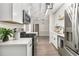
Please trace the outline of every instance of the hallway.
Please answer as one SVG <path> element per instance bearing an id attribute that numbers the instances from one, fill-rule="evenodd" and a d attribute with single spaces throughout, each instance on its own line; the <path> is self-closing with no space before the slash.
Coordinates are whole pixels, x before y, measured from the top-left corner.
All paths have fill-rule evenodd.
<path id="1" fill-rule="evenodd" d="M 49 37 L 39 37 L 38 40 L 37 46 L 35 50 L 35 56 L 59 56 L 58 52 L 57 51 L 53 45 L 48 43 L 50 42 L 48 41 Z"/>

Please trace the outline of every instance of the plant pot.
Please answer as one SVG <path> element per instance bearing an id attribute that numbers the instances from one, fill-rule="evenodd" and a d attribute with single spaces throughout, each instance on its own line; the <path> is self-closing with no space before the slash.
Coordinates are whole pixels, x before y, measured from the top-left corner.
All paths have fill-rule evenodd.
<path id="1" fill-rule="evenodd" d="M 3 40 L 3 42 L 5 42 L 9 40 L 9 38 L 8 37 L 4 37 Z"/>

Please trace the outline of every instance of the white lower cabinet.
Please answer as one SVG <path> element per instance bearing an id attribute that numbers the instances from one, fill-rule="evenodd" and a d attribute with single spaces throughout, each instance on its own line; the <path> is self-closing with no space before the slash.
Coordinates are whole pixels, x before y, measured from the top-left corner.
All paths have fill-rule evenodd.
<path id="1" fill-rule="evenodd" d="M 51 33 L 52 35 L 50 37 L 50 41 L 58 50 L 57 39 L 57 34 L 53 33 Z"/>
<path id="2" fill-rule="evenodd" d="M 57 40 L 57 35 L 55 33 L 53 37 L 53 42 L 54 46 L 58 49 Z"/>
<path id="3" fill-rule="evenodd" d="M 26 45 L 8 45 L 6 46 L 0 46 L 0 56 L 26 56 L 27 54 L 27 52 Z"/>
<path id="4" fill-rule="evenodd" d="M 12 41 L 4 43 L 1 43 L 0 46 L 0 56 L 32 56 L 32 40 L 28 39 L 23 40 L 25 41 L 21 40 L 19 42 L 19 38 L 16 42 L 12 42 Z M 28 41 L 30 42 L 27 42 Z"/>

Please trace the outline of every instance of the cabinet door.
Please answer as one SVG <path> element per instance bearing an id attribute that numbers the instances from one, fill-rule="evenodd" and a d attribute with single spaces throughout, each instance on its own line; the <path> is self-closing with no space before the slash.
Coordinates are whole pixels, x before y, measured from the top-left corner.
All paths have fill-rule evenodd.
<path id="1" fill-rule="evenodd" d="M 13 3 L 13 21 L 17 22 L 22 23 L 22 19 L 23 21 L 22 17 L 23 18 L 22 14 L 23 16 L 22 11 L 22 3 Z"/>
<path id="2" fill-rule="evenodd" d="M 54 37 L 55 39 L 54 38 L 55 46 L 57 48 L 58 48 L 57 41 L 57 35 L 56 33 Z"/>
<path id="3" fill-rule="evenodd" d="M 56 48 L 58 49 L 57 40 L 57 34 L 52 33 L 54 34 L 50 37 L 52 37 L 51 41 Z"/>
<path id="4" fill-rule="evenodd" d="M 57 49 L 58 49 L 57 40 L 57 34 L 54 34 L 54 44 Z"/>
<path id="5" fill-rule="evenodd" d="M 32 40 L 28 43 L 27 48 L 27 56 L 32 56 Z"/>
<path id="6" fill-rule="evenodd" d="M 12 14 L 11 4 L 12 3 L 0 3 L 0 21 L 7 21 L 12 19 L 12 15 L 11 12 Z"/>

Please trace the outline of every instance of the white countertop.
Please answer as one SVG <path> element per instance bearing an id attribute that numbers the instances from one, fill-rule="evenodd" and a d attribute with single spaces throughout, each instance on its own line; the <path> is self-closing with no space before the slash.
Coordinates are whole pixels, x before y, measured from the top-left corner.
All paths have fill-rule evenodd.
<path id="1" fill-rule="evenodd" d="M 56 34 L 61 36 L 64 37 L 64 34 L 56 33 Z"/>
<path id="2" fill-rule="evenodd" d="M 28 33 L 36 34 L 36 36 L 38 36 L 38 32 L 25 32 Z"/>
<path id="3" fill-rule="evenodd" d="M 15 40 L 10 40 L 5 42 L 1 42 L 0 45 L 0 46 L 5 45 L 24 45 L 29 43 L 32 39 L 33 38 L 23 38 Z"/>
<path id="4" fill-rule="evenodd" d="M 54 32 L 54 33 L 63 37 L 65 36 L 63 35 L 65 34 L 61 33 Z"/>

